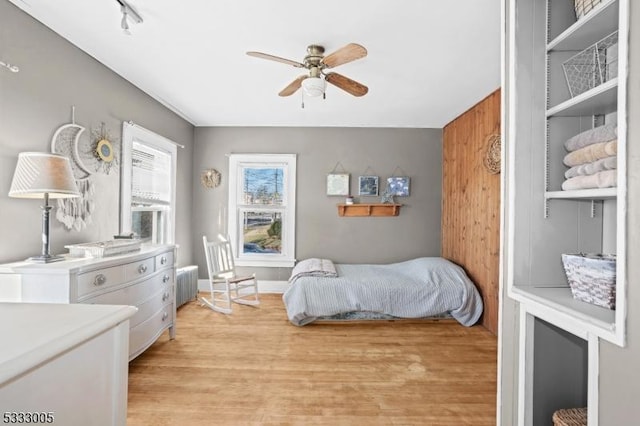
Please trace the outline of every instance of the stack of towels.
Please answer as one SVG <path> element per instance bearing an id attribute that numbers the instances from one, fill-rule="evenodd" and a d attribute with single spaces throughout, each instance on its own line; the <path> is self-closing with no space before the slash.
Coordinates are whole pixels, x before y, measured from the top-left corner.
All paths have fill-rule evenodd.
<path id="1" fill-rule="evenodd" d="M 570 152 L 564 157 L 563 163 L 569 168 L 565 173 L 565 180 L 562 185 L 562 190 L 577 190 L 581 189 L 617 187 L 617 126 L 613 124 L 608 124 L 581 133 L 565 141 L 565 149 Z"/>

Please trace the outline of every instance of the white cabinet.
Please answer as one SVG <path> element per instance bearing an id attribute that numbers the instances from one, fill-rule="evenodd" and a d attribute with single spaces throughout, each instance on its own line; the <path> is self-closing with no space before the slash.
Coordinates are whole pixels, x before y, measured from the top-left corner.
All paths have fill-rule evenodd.
<path id="1" fill-rule="evenodd" d="M 562 0 L 511 0 L 509 13 L 506 91 L 509 105 L 505 110 L 507 127 L 506 154 L 505 244 L 511 248 L 506 252 L 506 283 L 509 295 L 517 301 L 525 303 L 555 323 L 566 324 L 623 346 L 625 339 L 626 290 L 626 178 L 627 20 L 628 0 L 605 0 L 581 20 L 576 20 L 572 1 Z M 571 137 L 599 125 L 617 123 L 617 187 L 563 191 L 561 187 L 567 168 L 562 162 L 565 153 L 564 142 Z M 617 253 L 616 310 L 609 310 L 573 299 L 561 262 L 561 253 Z M 566 60 L 616 31 L 620 32 L 617 50 L 617 76 L 576 96 L 571 96 L 562 65 Z"/>
<path id="2" fill-rule="evenodd" d="M 589 406 L 589 426 L 598 423 L 600 342 L 604 340 L 625 347 L 627 303 L 627 198 L 628 157 L 627 152 L 628 103 L 629 0 L 603 0 L 586 16 L 577 21 L 572 0 L 504 0 L 506 20 L 503 90 L 504 158 L 503 179 L 502 282 L 508 296 L 502 310 L 500 400 L 502 424 L 533 425 L 550 424 L 554 409 Z M 566 140 L 587 130 L 606 124 L 617 124 L 617 187 L 563 190 L 562 185 L 568 167 L 563 164 Z M 617 254 L 616 309 L 608 309 L 573 299 L 562 264 L 561 254 L 582 253 Z M 579 94 L 570 92 L 563 63 L 616 31 L 618 35 L 617 47 L 605 52 L 615 65 L 604 81 Z"/>
<path id="3" fill-rule="evenodd" d="M 129 305 L 137 307 L 139 311 L 130 319 L 129 358 L 133 359 L 151 345 L 165 329 L 169 329 L 171 339 L 175 337 L 175 247 L 170 245 L 144 245 L 140 251 L 121 255 L 102 258 L 69 258 L 63 261 L 49 264 L 37 264 L 29 262 L 22 262 L 0 265 L 0 302 L 86 303 L 91 304 Z"/>
<path id="4" fill-rule="evenodd" d="M 127 349 L 129 328 L 128 319 L 135 313 L 135 308 L 128 306 L 106 306 L 74 304 L 50 304 L 0 303 L 0 321 L 3 325 L 3 345 L 0 351 L 0 411 L 3 417 L 2 423 L 85 425 L 125 425 L 127 412 L 128 353 Z"/>

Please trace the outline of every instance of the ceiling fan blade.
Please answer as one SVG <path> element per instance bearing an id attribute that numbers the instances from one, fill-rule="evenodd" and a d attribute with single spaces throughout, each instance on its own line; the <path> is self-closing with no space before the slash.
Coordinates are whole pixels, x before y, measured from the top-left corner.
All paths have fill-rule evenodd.
<path id="1" fill-rule="evenodd" d="M 325 80 L 330 83 L 339 88 L 349 93 L 354 96 L 359 97 L 364 95 L 368 93 L 368 87 L 358 82 L 344 76 L 340 74 L 332 72 L 325 75 Z"/>
<path id="2" fill-rule="evenodd" d="M 322 61 L 327 67 L 331 68 L 350 62 L 360 59 L 367 56 L 367 51 L 362 45 L 351 43 L 324 57 Z"/>
<path id="3" fill-rule="evenodd" d="M 255 57 L 274 61 L 287 64 L 299 68 L 305 68 L 304 64 L 291 60 L 259 52 L 249 51 L 247 55 Z"/>
<path id="4" fill-rule="evenodd" d="M 302 81 L 307 78 L 308 78 L 308 75 L 301 75 L 293 81 L 279 93 L 279 96 L 284 97 L 289 96 L 296 92 L 301 86 Z"/>

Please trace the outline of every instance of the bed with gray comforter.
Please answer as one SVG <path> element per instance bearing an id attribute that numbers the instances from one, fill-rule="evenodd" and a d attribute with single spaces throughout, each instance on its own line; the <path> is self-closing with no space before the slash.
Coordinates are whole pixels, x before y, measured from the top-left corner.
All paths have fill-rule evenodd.
<path id="1" fill-rule="evenodd" d="M 354 312 L 371 312 L 401 318 L 421 318 L 437 316 L 448 313 L 463 325 L 468 326 L 475 324 L 483 310 L 482 300 L 475 286 L 461 267 L 443 258 L 433 257 L 424 257 L 407 261 L 385 265 L 367 264 L 333 264 L 325 259 L 310 259 L 296 266 L 293 271 L 290 280 L 291 285 L 283 296 L 289 320 L 294 324 L 300 326 L 310 323 L 319 318 Z"/>

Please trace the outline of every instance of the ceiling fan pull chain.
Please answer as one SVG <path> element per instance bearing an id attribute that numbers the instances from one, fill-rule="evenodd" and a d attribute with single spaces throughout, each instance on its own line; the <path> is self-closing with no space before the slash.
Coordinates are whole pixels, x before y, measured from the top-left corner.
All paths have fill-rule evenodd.
<path id="1" fill-rule="evenodd" d="M 304 109 L 304 91 L 301 91 L 301 108 Z"/>

